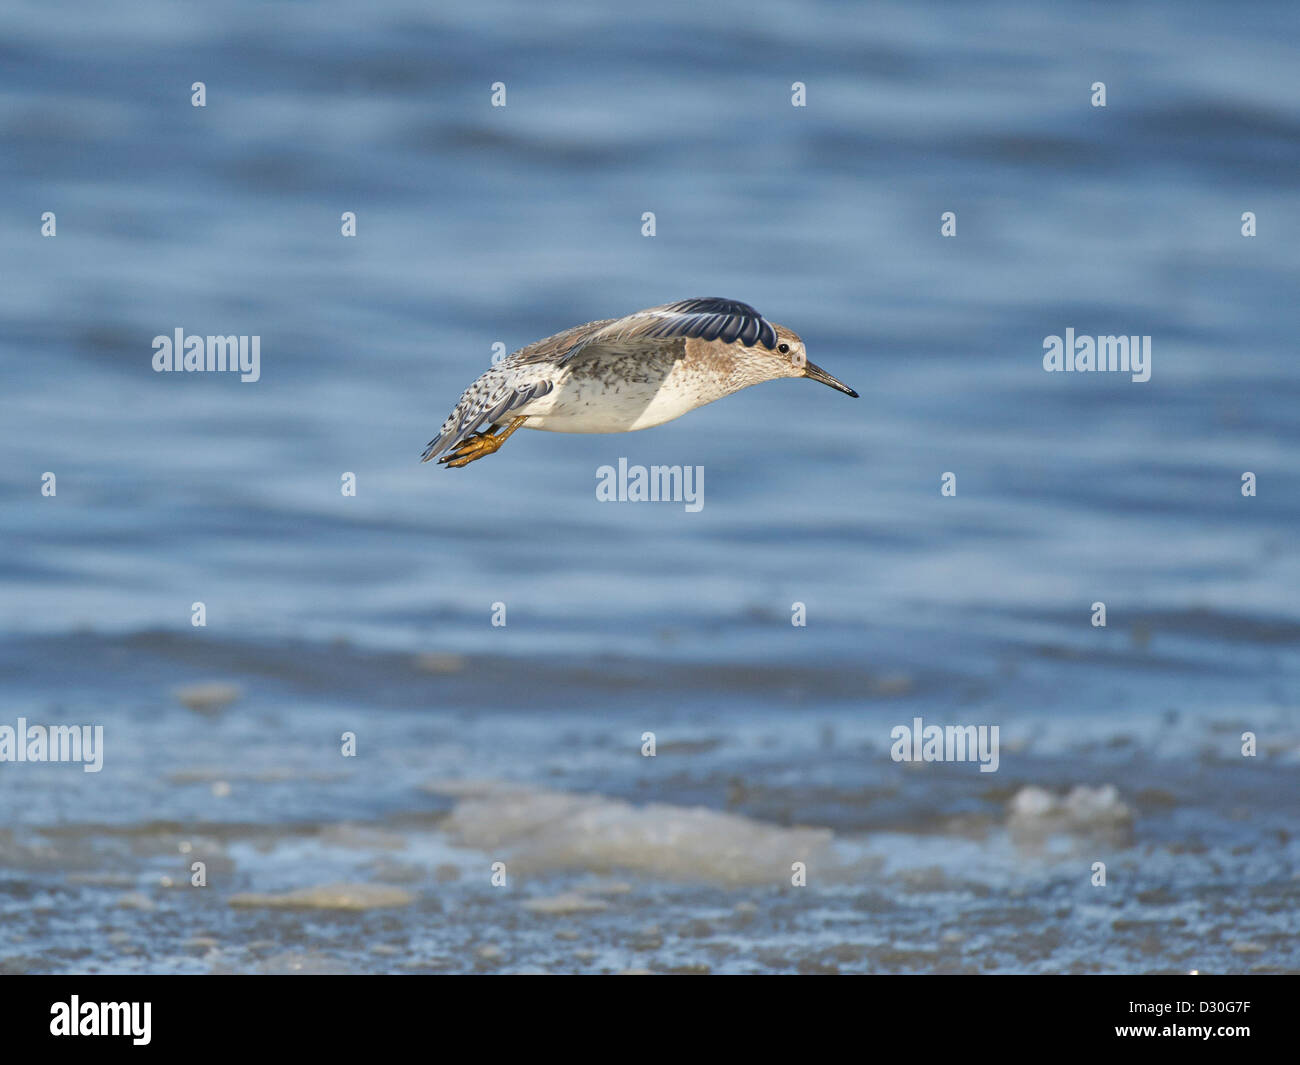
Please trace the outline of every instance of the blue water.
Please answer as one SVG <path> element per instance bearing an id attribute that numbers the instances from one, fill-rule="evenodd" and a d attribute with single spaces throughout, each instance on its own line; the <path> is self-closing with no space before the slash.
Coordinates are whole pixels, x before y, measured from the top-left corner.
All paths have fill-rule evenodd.
<path id="1" fill-rule="evenodd" d="M 661 4 L 646 14 L 587 4 L 9 4 L 0 14 L 0 536 L 0 719 L 104 725 L 105 769 L 0 764 L 0 965 L 9 970 L 465 969 L 799 971 L 1243 971 L 1299 968 L 1300 377 L 1295 358 L 1300 280 L 1300 70 L 1291 5 L 1043 5 Z M 811 358 L 863 394 L 857 402 L 803 380 L 764 384 L 653 430 L 615 437 L 519 432 L 498 455 L 453 472 L 417 461 L 462 389 L 507 350 L 578 323 L 701 294 L 742 299 L 802 335 Z M 565 848 L 590 828 L 550 825 L 551 855 L 504 890 L 485 887 L 494 838 L 460 828 L 444 779 L 481 779 L 606 800 L 615 821 L 648 803 L 829 830 L 839 878 L 792 891 L 785 859 L 768 887 L 650 857 L 640 866 L 599 833 L 576 859 Z M 913 719 L 1001 726 L 1000 770 L 892 762 L 889 729 Z M 261 380 L 152 371 L 152 338 L 174 332 L 261 336 Z M 704 506 L 598 503 L 596 469 L 619 461 L 704 467 Z M 1123 831 L 1052 822 L 1042 853 L 1008 811 L 1020 792 L 1117 787 Z M 1152 375 L 1044 373 L 1043 339 L 1065 333 L 1151 335 Z M 405 883 L 414 901 L 357 915 L 227 905 L 236 894 L 294 890 L 337 880 Z M 561 893 L 594 873 L 630 889 L 557 940 L 520 900 Z M 188 877 L 181 841 L 214 856 L 202 909 L 159 877 Z M 174 693 L 206 680 L 236 686 L 230 706 L 196 714 Z M 337 842 L 339 824 L 368 825 L 384 842 Z M 1094 860 L 1125 871 L 1101 890 L 1087 880 Z M 358 757 L 339 757 L 342 731 L 358 733 Z M 639 757 L 646 729 L 662 749 Z"/>

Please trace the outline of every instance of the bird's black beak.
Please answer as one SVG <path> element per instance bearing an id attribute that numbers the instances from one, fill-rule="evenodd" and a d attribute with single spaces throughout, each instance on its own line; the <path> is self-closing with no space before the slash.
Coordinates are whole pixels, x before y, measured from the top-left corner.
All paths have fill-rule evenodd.
<path id="1" fill-rule="evenodd" d="M 858 393 L 833 376 L 811 362 L 806 362 L 804 368 L 804 376 L 827 385 L 854 398 L 859 398 Z"/>

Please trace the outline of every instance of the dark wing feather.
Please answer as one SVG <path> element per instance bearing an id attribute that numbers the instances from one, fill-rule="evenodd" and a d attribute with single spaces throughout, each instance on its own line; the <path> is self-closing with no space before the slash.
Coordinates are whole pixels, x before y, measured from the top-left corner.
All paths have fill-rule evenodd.
<path id="1" fill-rule="evenodd" d="M 641 338 L 694 338 L 731 344 L 738 341 L 750 347 L 760 344 L 769 349 L 776 348 L 777 338 L 775 328 L 751 306 L 739 301 L 711 297 L 688 299 L 641 311 L 607 324 L 586 340 L 586 344 L 598 343 L 604 340 L 627 340 Z"/>
<path id="2" fill-rule="evenodd" d="M 688 299 L 636 312 L 619 319 L 599 320 L 569 329 L 529 345 L 510 355 L 503 365 L 519 366 L 537 363 L 565 364 L 585 349 L 634 341 L 687 338 L 733 343 L 739 341 L 748 346 L 762 345 L 773 350 L 778 342 L 775 328 L 752 307 L 739 301 L 713 297 Z"/>

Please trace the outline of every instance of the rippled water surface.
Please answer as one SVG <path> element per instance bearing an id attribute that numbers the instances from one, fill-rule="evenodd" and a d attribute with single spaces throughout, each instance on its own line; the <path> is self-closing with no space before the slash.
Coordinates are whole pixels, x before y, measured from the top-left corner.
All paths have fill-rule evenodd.
<path id="1" fill-rule="evenodd" d="M 1296 371 L 1300 78 L 1291 5 L 1050 5 L 661 4 L 644 14 L 588 5 L 9 4 L 0 15 L 0 536 L 0 721 L 102 725 L 104 768 L 0 762 L 0 971 L 1250 972 L 1300 969 L 1300 606 L 1300 372 Z M 863 393 L 857 402 L 802 380 L 766 384 L 658 428 L 622 437 L 519 432 L 500 454 L 459 472 L 419 465 L 420 450 L 499 343 L 509 350 L 573 324 L 693 295 L 741 298 L 803 335 L 811 358 Z M 175 331 L 261 336 L 261 380 L 152 372 L 152 338 Z M 1066 332 L 1152 336 L 1152 379 L 1043 372 L 1043 340 Z M 705 507 L 597 503 L 596 468 L 619 461 L 704 467 Z M 1000 765 L 894 762 L 890 730 L 923 722 L 999 727 Z M 940 237 L 941 212 L 956 211 L 958 236 Z"/>

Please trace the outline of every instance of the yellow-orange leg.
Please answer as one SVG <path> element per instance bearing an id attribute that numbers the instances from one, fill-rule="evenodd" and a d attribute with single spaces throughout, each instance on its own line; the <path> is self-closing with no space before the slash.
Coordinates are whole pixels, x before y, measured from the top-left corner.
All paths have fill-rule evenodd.
<path id="1" fill-rule="evenodd" d="M 475 434 L 467 438 L 452 451 L 437 460 L 439 464 L 445 464 L 447 468 L 462 467 L 480 458 L 496 452 L 509 437 L 527 420 L 527 416 L 519 416 L 514 418 L 504 430 L 498 433 L 484 432 Z"/>

